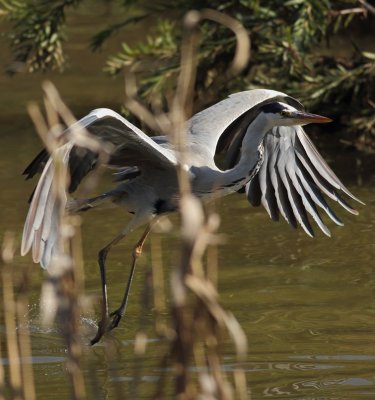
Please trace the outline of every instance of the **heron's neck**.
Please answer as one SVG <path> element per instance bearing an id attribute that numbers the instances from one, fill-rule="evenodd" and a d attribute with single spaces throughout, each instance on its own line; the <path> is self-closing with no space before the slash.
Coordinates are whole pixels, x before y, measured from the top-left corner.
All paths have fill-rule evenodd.
<path id="1" fill-rule="evenodd" d="M 211 193 L 217 193 L 218 196 L 237 191 L 249 181 L 251 180 L 258 171 L 263 161 L 263 140 L 265 135 L 272 127 L 264 114 L 260 114 L 248 127 L 242 142 L 240 159 L 237 164 L 233 168 L 224 171 L 218 170 L 211 170 L 206 174 L 207 178 L 202 186 L 210 190 Z"/>
<path id="2" fill-rule="evenodd" d="M 248 127 L 243 139 L 241 149 L 240 157 L 239 161 L 235 167 L 223 173 L 227 173 L 230 178 L 232 174 L 234 175 L 241 172 L 242 169 L 251 169 L 255 167 L 257 163 L 262 161 L 263 148 L 263 141 L 266 134 L 272 127 L 267 117 L 263 112 L 256 117 Z M 261 152 L 262 154 L 258 154 Z"/>

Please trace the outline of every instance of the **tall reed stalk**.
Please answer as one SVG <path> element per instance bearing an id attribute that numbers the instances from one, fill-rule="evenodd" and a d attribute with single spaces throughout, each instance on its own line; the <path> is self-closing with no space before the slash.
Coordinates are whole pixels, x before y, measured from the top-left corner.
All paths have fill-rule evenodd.
<path id="1" fill-rule="evenodd" d="M 153 114 L 136 99 L 137 89 L 134 76 L 128 70 L 125 79 L 126 107 L 152 128 L 167 134 L 178 155 L 177 169 L 180 191 L 179 200 L 181 223 L 179 230 L 181 243 L 178 260 L 170 269 L 170 291 L 165 287 L 165 273 L 160 240 L 156 233 L 151 242 L 152 268 L 146 275 L 142 301 L 144 311 L 152 305 L 155 311 L 155 333 L 167 344 L 165 352 L 160 359 L 161 373 L 152 398 L 161 400 L 167 396 L 167 376 L 172 373 L 174 381 L 173 393 L 177 399 L 247 399 L 249 394 L 242 364 L 246 361 L 247 347 L 246 336 L 234 316 L 221 306 L 216 286 L 217 278 L 217 253 L 219 218 L 212 208 L 207 209 L 192 195 L 187 171 L 182 167 L 187 159 L 185 136 L 186 121 L 192 113 L 196 72 L 196 50 L 199 43 L 199 25 L 202 20 L 209 19 L 231 28 L 237 39 L 237 49 L 228 78 L 246 66 L 250 47 L 246 30 L 235 20 L 214 10 L 191 11 L 185 16 L 182 46 L 181 70 L 176 95 L 169 101 L 169 112 Z M 42 324 L 47 325 L 57 322 L 67 350 L 66 371 L 71 389 L 71 399 L 101 398 L 97 390 L 100 386 L 94 368 L 88 367 L 88 373 L 82 368 L 92 360 L 84 340 L 86 333 L 82 330 L 81 316 L 87 312 L 89 303 L 85 295 L 80 226 L 80 217 L 66 214 L 66 190 L 69 180 L 67 165 L 61 158 L 60 145 L 65 127 L 74 124 L 75 119 L 52 84 L 47 82 L 44 86 L 44 115 L 36 104 L 30 105 L 29 112 L 37 130 L 53 159 L 54 167 L 54 195 L 60 205 L 59 220 L 60 231 L 58 249 L 47 272 L 41 295 Z M 27 326 L 26 315 L 29 270 L 23 276 L 21 289 L 16 297 L 13 290 L 14 284 L 11 266 L 14 249 L 13 240 L 8 237 L 3 246 L 2 259 L 3 303 L 9 365 L 9 381 L 6 385 L 4 366 L 0 364 L 0 400 L 10 391 L 12 399 L 35 400 L 35 392 L 32 367 L 30 360 L 32 355 L 28 329 L 19 330 L 17 326 Z M 233 380 L 223 370 L 220 349 L 229 336 L 238 355 Z M 148 344 L 144 320 L 141 315 L 134 347 L 135 371 L 139 371 Z M 78 128 L 70 137 L 80 146 L 87 147 L 99 153 L 102 163 L 109 153 L 83 129 Z M 116 369 L 122 361 L 114 340 L 104 339 L 104 348 L 110 368 Z M 123 387 L 115 378 L 113 383 L 115 398 L 137 398 L 139 379 L 135 379 L 130 393 L 124 391 Z M 167 310 L 166 297 L 169 292 L 171 296 L 169 318 L 164 317 Z M 157 227 L 164 226 L 162 220 Z M 203 257 L 207 253 L 207 262 Z"/>

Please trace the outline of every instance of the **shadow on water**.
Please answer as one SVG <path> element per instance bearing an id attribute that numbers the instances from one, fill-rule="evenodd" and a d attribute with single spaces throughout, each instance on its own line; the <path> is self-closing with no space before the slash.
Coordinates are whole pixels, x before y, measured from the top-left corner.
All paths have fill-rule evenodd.
<path id="1" fill-rule="evenodd" d="M 333 238 L 327 238 L 318 232 L 316 240 L 307 238 L 301 230 L 293 231 L 284 222 L 272 223 L 263 209 L 251 209 L 243 196 L 235 195 L 223 199 L 215 204 L 223 220 L 220 229 L 227 239 L 219 249 L 219 289 L 223 304 L 235 314 L 247 334 L 250 348 L 246 371 L 253 398 L 298 399 L 375 399 L 374 367 L 375 363 L 374 337 L 375 319 L 374 229 L 375 225 L 373 159 L 353 152 L 337 152 L 338 143 L 324 146 L 324 152 L 334 169 L 354 194 L 366 203 L 358 217 L 339 212 L 345 224 L 343 228 L 330 225 Z M 0 160 L 1 182 L 1 236 L 6 229 L 15 231 L 19 241 L 27 206 L 26 202 L 34 183 L 24 182 L 20 174 L 27 163 L 38 151 L 40 145 L 24 110 L 27 101 L 40 98 L 40 82 L 44 77 L 38 75 L 35 80 L 29 76 L 10 78 L 0 76 L 2 102 L 8 103 L 1 113 Z M 134 380 L 141 381 L 139 398 L 147 398 L 160 374 L 160 358 L 164 344 L 155 338 L 152 328 L 154 315 L 151 309 L 147 314 L 147 351 L 137 375 L 133 352 L 133 340 L 140 321 L 140 298 L 150 260 L 148 246 L 141 262 L 126 320 L 112 335 L 123 361 L 114 374 L 109 372 L 106 358 L 101 346 L 86 349 L 87 360 L 86 371 L 89 377 L 93 361 L 100 381 L 103 398 L 111 394 L 108 382 L 118 380 L 129 394 Z M 35 267 L 30 298 L 31 304 L 29 315 L 33 357 L 22 362 L 33 362 L 38 398 L 66 399 L 70 393 L 64 376 L 65 348 L 56 329 L 44 330 L 40 325 L 38 303 L 43 271 Z M 106 106 L 119 103 L 122 97 L 122 81 L 109 79 L 97 71 L 106 54 L 93 56 L 93 63 L 88 59 L 84 65 L 79 54 L 83 46 L 78 41 L 70 51 L 72 69 L 62 76 L 52 75 L 68 104 L 82 112 L 99 105 Z M 128 217 L 120 210 L 112 209 L 85 215 L 83 233 L 84 239 L 86 287 L 89 294 L 99 295 L 99 277 L 95 253 L 124 226 Z M 117 304 L 121 298 L 133 236 L 111 253 L 108 270 L 111 305 Z M 173 255 L 178 243 L 174 234 L 162 236 L 164 266 L 174 265 Z M 231 372 L 236 366 L 232 346 L 224 349 L 223 368 Z M 96 330 L 95 315 L 84 316 L 80 320 L 90 332 Z M 30 264 L 30 258 L 17 256 L 14 265 L 25 266 Z M 8 360 L 2 357 L 1 363 L 7 364 Z"/>

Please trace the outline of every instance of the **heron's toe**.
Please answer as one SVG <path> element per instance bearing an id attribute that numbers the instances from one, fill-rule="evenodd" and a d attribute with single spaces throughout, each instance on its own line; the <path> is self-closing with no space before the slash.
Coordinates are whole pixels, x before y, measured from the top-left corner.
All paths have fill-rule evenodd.
<path id="1" fill-rule="evenodd" d="M 109 331 L 110 331 L 117 327 L 119 323 L 122 318 L 123 314 L 123 311 L 120 307 L 120 309 L 113 311 L 115 312 L 110 313 L 110 317 L 112 317 L 112 319 L 107 329 Z"/>
<path id="2" fill-rule="evenodd" d="M 98 325 L 98 329 L 96 335 L 90 342 L 91 345 L 98 343 L 103 336 L 105 334 L 106 330 L 107 321 L 99 321 Z"/>

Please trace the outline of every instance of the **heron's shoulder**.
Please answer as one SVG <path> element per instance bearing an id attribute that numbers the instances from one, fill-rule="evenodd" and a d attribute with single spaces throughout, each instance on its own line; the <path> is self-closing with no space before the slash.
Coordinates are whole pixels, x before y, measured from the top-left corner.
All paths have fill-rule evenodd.
<path id="1" fill-rule="evenodd" d="M 251 109 L 259 105 L 274 98 L 277 99 L 289 97 L 284 93 L 272 90 L 262 89 L 254 89 L 235 93 L 223 100 L 209 107 L 194 115 L 188 122 L 188 133 L 192 135 L 199 135 L 199 136 L 211 134 L 214 132 L 218 133 L 222 132 L 239 117 Z"/>

